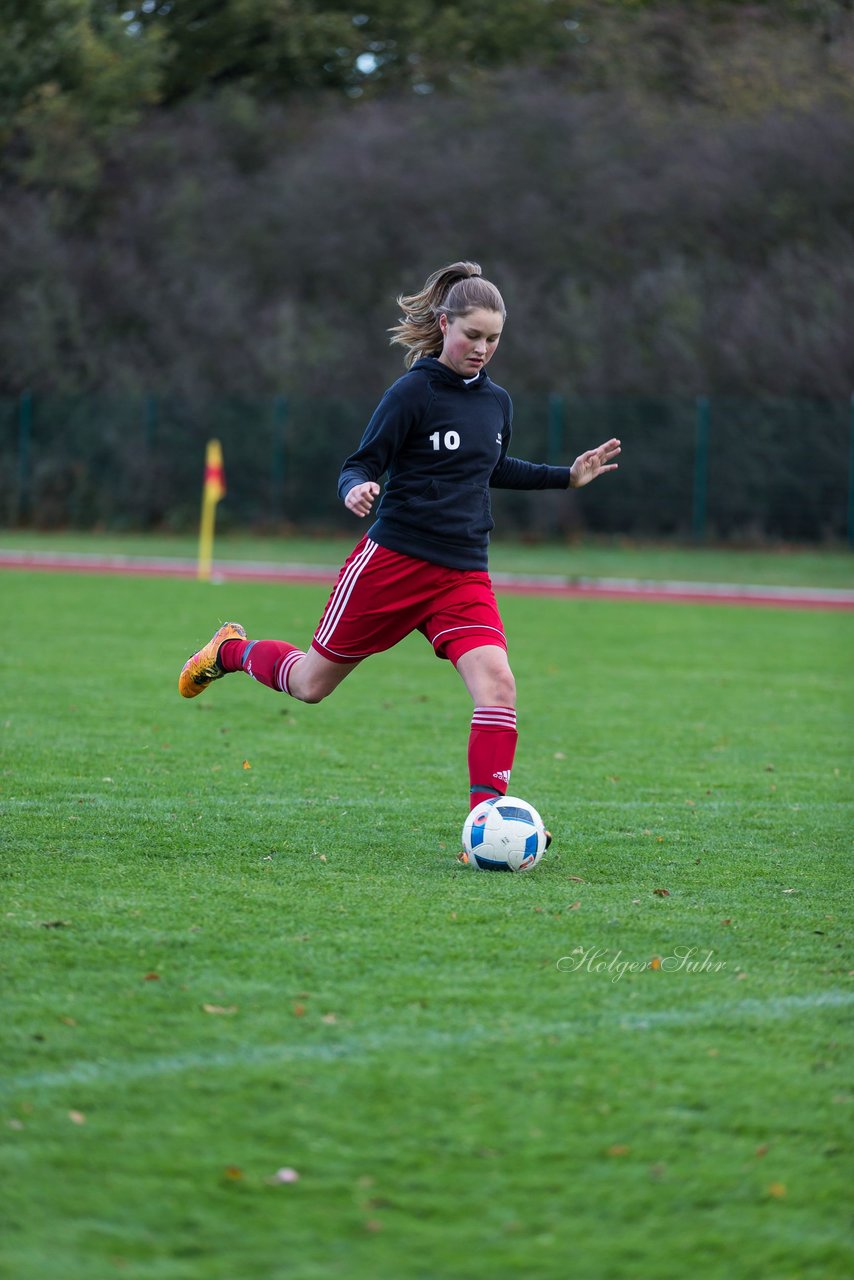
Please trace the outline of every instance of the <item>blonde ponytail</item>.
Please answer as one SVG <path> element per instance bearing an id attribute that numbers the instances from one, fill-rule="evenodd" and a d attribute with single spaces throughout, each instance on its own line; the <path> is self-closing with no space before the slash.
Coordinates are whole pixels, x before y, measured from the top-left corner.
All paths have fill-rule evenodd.
<path id="1" fill-rule="evenodd" d="M 445 314 L 452 320 L 476 308 L 499 312 L 505 319 L 506 311 L 501 295 L 495 286 L 483 278 L 479 263 L 461 261 L 440 269 L 430 275 L 419 293 L 397 297 L 397 301 L 403 312 L 398 324 L 390 329 L 392 345 L 397 344 L 407 348 L 405 363 L 407 370 L 421 357 L 437 355 L 442 349 L 443 337 L 439 323 L 440 315 Z"/>

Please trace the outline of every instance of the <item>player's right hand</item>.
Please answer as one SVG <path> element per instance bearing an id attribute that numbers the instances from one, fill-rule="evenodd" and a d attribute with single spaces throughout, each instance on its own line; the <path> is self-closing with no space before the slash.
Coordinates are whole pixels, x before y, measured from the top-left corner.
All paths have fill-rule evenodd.
<path id="1" fill-rule="evenodd" d="M 361 518 L 369 513 L 376 497 L 380 491 L 380 486 L 375 482 L 366 482 L 355 486 L 349 490 L 345 498 L 345 506 L 352 512 Z"/>

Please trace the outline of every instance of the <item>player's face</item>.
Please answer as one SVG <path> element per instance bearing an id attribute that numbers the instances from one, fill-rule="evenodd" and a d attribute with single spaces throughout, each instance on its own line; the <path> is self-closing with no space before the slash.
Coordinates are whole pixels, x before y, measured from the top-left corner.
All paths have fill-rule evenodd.
<path id="1" fill-rule="evenodd" d="M 504 323 L 501 313 L 477 307 L 464 315 L 452 319 L 444 314 L 440 315 L 439 322 L 443 337 L 443 347 L 438 360 L 465 378 L 473 378 L 491 358 L 498 344 Z"/>

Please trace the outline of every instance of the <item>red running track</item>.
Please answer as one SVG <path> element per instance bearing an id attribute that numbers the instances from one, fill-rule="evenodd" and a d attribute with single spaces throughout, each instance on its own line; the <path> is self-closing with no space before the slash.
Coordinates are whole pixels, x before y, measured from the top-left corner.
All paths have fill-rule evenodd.
<path id="1" fill-rule="evenodd" d="M 495 588 L 506 594 L 660 602 L 730 604 L 795 609 L 854 610 L 854 590 L 648 580 L 545 577 L 492 573 Z M 192 579 L 196 577 L 197 563 L 189 559 L 159 558 L 0 550 L 0 568 L 42 571 Z M 337 569 L 314 565 L 235 561 L 223 561 L 215 566 L 212 577 L 213 582 L 257 582 L 331 585 L 337 577 Z"/>

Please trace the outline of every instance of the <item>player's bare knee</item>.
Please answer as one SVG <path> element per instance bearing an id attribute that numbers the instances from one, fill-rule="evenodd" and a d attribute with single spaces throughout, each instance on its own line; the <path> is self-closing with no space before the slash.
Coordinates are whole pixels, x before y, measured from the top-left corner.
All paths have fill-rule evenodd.
<path id="1" fill-rule="evenodd" d="M 516 683 L 511 669 L 505 665 L 497 665 L 486 674 L 485 685 L 480 700 L 483 704 L 499 706 L 516 707 Z"/>
<path id="2" fill-rule="evenodd" d="M 315 682 L 308 681 L 303 686 L 292 691 L 292 696 L 307 704 L 316 704 L 321 702 L 332 691 Z"/>
<path id="3" fill-rule="evenodd" d="M 494 705 L 500 706 L 515 707 L 516 703 L 516 684 L 512 671 L 508 668 L 496 677 Z"/>
<path id="4" fill-rule="evenodd" d="M 309 704 L 319 703 L 331 691 L 321 681 L 310 675 L 303 675 L 298 669 L 294 672 L 289 685 L 288 691 L 292 697 L 299 701 Z"/>

